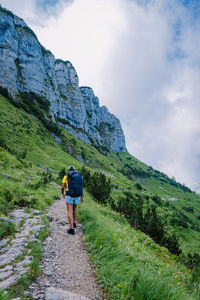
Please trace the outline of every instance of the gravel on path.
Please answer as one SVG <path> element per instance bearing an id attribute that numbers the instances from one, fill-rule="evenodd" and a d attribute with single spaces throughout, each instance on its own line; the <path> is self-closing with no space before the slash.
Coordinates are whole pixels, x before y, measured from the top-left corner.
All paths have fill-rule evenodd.
<path id="1" fill-rule="evenodd" d="M 90 299 L 97 299 L 95 300 L 105 299 L 103 291 L 97 280 L 95 269 L 88 257 L 87 251 L 83 242 L 83 238 L 82 225 L 78 222 L 75 231 L 75 235 L 71 235 L 66 232 L 69 227 L 67 220 L 67 213 L 64 201 L 62 200 L 56 200 L 50 209 L 48 216 L 51 221 L 50 227 L 51 233 L 45 242 L 45 248 L 43 254 L 43 258 L 41 266 L 41 276 L 30 286 L 29 291 L 34 298 L 35 299 L 45 299 L 45 292 L 50 288 L 60 289 L 86 297 Z"/>

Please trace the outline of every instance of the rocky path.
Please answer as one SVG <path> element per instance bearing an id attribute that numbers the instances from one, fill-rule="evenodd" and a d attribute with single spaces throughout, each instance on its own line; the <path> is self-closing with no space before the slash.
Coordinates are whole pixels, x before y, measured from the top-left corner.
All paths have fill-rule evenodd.
<path id="1" fill-rule="evenodd" d="M 12 285 L 15 284 L 20 277 L 29 271 L 29 266 L 32 261 L 32 257 L 30 251 L 24 252 L 29 242 L 33 242 L 37 241 L 37 237 L 39 233 L 44 227 L 44 225 L 41 219 L 41 212 L 36 210 L 31 210 L 30 212 L 26 212 L 22 209 L 18 209 L 10 213 L 9 217 L 1 217 L 1 220 L 8 222 L 14 222 L 18 228 L 18 232 L 14 236 L 10 236 L 6 239 L 0 240 L 0 290 L 8 288 Z"/>
<path id="2" fill-rule="evenodd" d="M 41 267 L 42 271 L 41 275 L 30 287 L 30 293 L 34 299 L 60 300 L 69 299 L 78 299 L 82 300 L 87 299 L 104 299 L 102 290 L 97 280 L 94 268 L 90 262 L 83 241 L 83 233 L 81 224 L 78 224 L 75 235 L 74 236 L 67 234 L 67 229 L 69 226 L 67 220 L 66 208 L 63 200 L 57 200 L 51 207 L 49 213 L 49 218 L 51 221 L 51 235 L 45 240 L 45 248 L 43 256 L 43 261 Z"/>

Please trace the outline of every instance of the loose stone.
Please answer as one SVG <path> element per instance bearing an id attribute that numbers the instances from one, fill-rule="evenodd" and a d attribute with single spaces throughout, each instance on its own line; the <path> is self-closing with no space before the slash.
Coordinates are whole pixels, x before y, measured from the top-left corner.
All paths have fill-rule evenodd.
<path id="1" fill-rule="evenodd" d="M 48 288 L 45 294 L 45 299 L 48 300 L 65 300 L 63 299 L 70 300 L 90 300 L 90 298 L 78 295 L 78 294 L 71 293 L 71 292 L 60 289 L 52 288 Z"/>

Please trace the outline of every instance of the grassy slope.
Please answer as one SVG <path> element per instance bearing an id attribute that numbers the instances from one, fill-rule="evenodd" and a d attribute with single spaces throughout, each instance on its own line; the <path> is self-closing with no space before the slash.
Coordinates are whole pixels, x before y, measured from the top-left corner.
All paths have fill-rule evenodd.
<path id="1" fill-rule="evenodd" d="M 18 161 L 14 156 L 9 154 L 5 151 L 1 152 L 1 172 L 10 174 L 12 178 L 18 181 L 18 186 L 23 189 L 24 182 L 36 181 L 40 177 L 41 169 L 41 164 L 52 169 L 55 177 L 62 168 L 72 164 L 79 168 L 83 165 L 75 157 L 84 152 L 85 156 L 85 164 L 93 170 L 105 171 L 112 175 L 111 179 L 114 187 L 112 194 L 113 198 L 117 201 L 124 191 L 128 188 L 137 193 L 152 195 L 158 195 L 165 199 L 176 198 L 176 201 L 169 201 L 170 205 L 168 209 L 165 207 L 159 207 L 160 214 L 166 216 L 170 216 L 174 213 L 184 213 L 195 224 L 200 223 L 197 217 L 200 216 L 200 196 L 194 193 L 185 192 L 181 189 L 159 180 L 154 177 L 140 178 L 139 181 L 143 188 L 141 192 L 137 190 L 135 184 L 138 179 L 130 180 L 120 172 L 127 163 L 132 167 L 147 171 L 149 167 L 127 153 L 121 153 L 117 154 L 111 153 L 107 156 L 103 155 L 90 145 L 84 143 L 77 139 L 65 130 L 63 130 L 64 139 L 62 145 L 58 145 L 46 130 L 35 117 L 30 115 L 19 109 L 12 106 L 4 97 L 0 96 L 0 103 L 1 107 L 0 118 L 0 137 L 5 140 L 7 145 L 19 153 L 27 149 L 27 156 L 25 162 L 32 162 L 32 168 L 28 168 Z M 177 229 L 180 235 L 183 249 L 187 252 L 187 244 L 192 242 L 195 250 L 199 250 L 200 234 L 190 228 L 185 230 L 181 227 Z M 7 184 L 14 188 L 13 184 L 4 177 L 1 177 L 1 186 Z M 189 212 L 182 209 L 187 206 L 193 207 L 195 212 Z M 40 191 L 41 195 L 40 200 L 43 196 L 43 187 Z M 49 198 L 48 191 L 45 198 Z M 4 161 L 8 161 L 7 166 Z M 190 234 L 193 239 L 190 240 Z M 72 155 L 67 154 L 72 152 Z"/>
<path id="2" fill-rule="evenodd" d="M 164 247 L 160 247 L 144 234 L 133 229 L 120 214 L 114 212 L 107 207 L 104 207 L 94 202 L 89 195 L 86 195 L 84 204 L 80 206 L 80 218 L 84 225 L 84 235 L 86 244 L 90 250 L 91 256 L 96 265 L 101 283 L 108 292 L 111 299 L 158 300 L 170 300 L 199 299 L 192 291 L 192 285 L 190 281 L 191 276 L 189 271 L 178 262 L 176 256 L 170 254 Z"/>
<path id="3" fill-rule="evenodd" d="M 26 159 L 22 160 L 17 159 L 17 155 L 12 154 L 0 147 L 0 210 L 3 206 L 4 199 L 10 199 L 7 196 L 9 190 L 11 193 L 11 201 L 30 203 L 35 202 L 34 206 L 43 209 L 48 205 L 57 197 L 59 197 L 60 187 L 54 183 L 50 183 L 34 189 L 33 186 L 41 179 L 42 173 L 48 166 L 51 170 L 54 182 L 61 183 L 57 179 L 59 170 L 70 165 L 75 165 L 76 168 L 81 168 L 82 163 L 73 156 L 79 156 L 84 150 L 85 156 L 85 164 L 93 170 L 104 171 L 112 174 L 111 180 L 114 188 L 112 195 L 116 200 L 121 196 L 123 191 L 130 187 L 134 193 L 149 194 L 157 194 L 162 197 L 169 198 L 178 198 L 169 209 L 167 213 L 171 214 L 174 207 L 181 211 L 186 204 L 195 207 L 194 213 L 184 212 L 197 223 L 197 216 L 200 215 L 200 197 L 193 193 L 184 192 L 180 189 L 166 183 L 160 182 L 153 177 L 141 179 L 140 182 L 144 188 L 139 192 L 135 186 L 136 180 L 130 180 L 118 171 L 127 163 L 139 169 L 147 169 L 147 166 L 127 153 L 121 153 L 117 154 L 111 153 L 106 156 L 101 154 L 93 147 L 82 142 L 75 138 L 69 133 L 63 130 L 64 140 L 61 146 L 56 142 L 34 116 L 29 115 L 20 109 L 13 107 L 4 97 L 0 96 L 0 103 L 1 107 L 0 118 L 0 137 L 6 141 L 6 145 L 17 153 L 22 153 L 26 148 L 27 152 Z M 150 280 L 146 283 L 151 285 L 151 278 L 155 275 L 153 271 L 151 273 L 152 265 L 156 263 L 156 268 L 157 276 L 162 273 L 163 281 L 157 291 L 153 288 L 152 293 L 156 294 L 161 289 L 165 290 L 164 285 L 169 286 L 167 294 L 176 281 L 172 277 L 172 273 L 181 269 L 187 278 L 187 271 L 182 267 L 178 268 L 174 265 L 165 277 L 164 270 L 168 270 L 168 262 L 161 258 L 158 263 L 155 256 L 160 256 L 162 251 L 166 256 L 170 254 L 156 245 L 154 251 L 148 245 L 155 244 L 143 234 L 132 229 L 128 235 L 128 241 L 124 241 L 120 236 L 119 232 L 123 231 L 124 226 L 130 228 L 124 220 L 125 225 L 114 223 L 112 215 L 118 215 L 93 203 L 88 197 L 89 207 L 84 206 L 82 220 L 86 228 L 90 228 L 91 219 L 100 218 L 101 222 L 97 226 L 102 233 L 104 239 L 110 235 L 114 236 L 113 243 L 120 247 L 121 242 L 126 243 L 125 252 L 119 249 L 127 257 L 131 257 L 128 265 L 131 269 L 132 259 L 134 262 L 134 267 L 138 270 L 145 266 L 145 273 Z M 190 229 L 181 229 L 179 233 L 181 237 L 182 248 L 187 252 L 189 243 L 195 251 L 199 250 L 198 244 L 200 240 L 199 233 Z M 100 275 L 105 286 L 110 290 L 111 285 L 106 282 L 110 274 Z M 124 268 L 123 283 L 130 273 L 130 279 L 134 277 L 135 272 L 131 270 L 127 274 Z M 122 294 L 125 287 L 122 287 L 119 279 L 112 280 L 119 280 L 116 295 Z M 141 247 L 142 253 L 140 258 L 134 261 L 136 253 Z M 93 235 L 92 230 L 86 230 L 86 239 L 90 240 L 89 232 Z M 166 214 L 166 207 L 160 207 L 160 214 Z M 144 276 L 140 274 L 138 280 L 142 285 L 144 280 Z M 143 250 L 145 240 L 149 241 L 147 247 Z M 173 288 L 174 295 L 179 295 L 179 291 Z M 120 263 L 112 256 L 114 265 Z M 129 285 L 129 290 L 135 290 L 134 281 L 131 288 Z M 92 254 L 96 259 L 97 266 L 99 258 L 96 255 Z M 133 248 L 135 239 L 137 240 L 137 247 Z M 9 179 L 1 174 L 7 174 L 11 177 Z M 153 298 L 150 292 L 152 298 L 148 299 L 162 299 L 156 296 Z M 94 247 L 94 251 L 98 251 L 98 245 Z M 185 286 L 187 280 L 183 279 L 183 286 Z M 107 224 L 105 233 L 101 228 L 105 228 L 105 224 Z M 103 272 L 103 267 L 99 269 L 100 274 Z M 106 264 L 106 260 L 102 260 L 101 264 Z M 89 246 L 92 252 L 91 243 L 87 242 Z M 126 264 L 126 259 L 121 263 Z M 157 250 L 159 254 L 154 254 Z M 176 299 L 185 299 L 184 297 L 180 298 Z M 119 226 L 123 226 L 120 230 Z M 188 293 L 185 289 L 184 293 Z M 120 273 L 116 276 L 121 276 Z M 146 263 L 139 263 L 143 261 Z"/>

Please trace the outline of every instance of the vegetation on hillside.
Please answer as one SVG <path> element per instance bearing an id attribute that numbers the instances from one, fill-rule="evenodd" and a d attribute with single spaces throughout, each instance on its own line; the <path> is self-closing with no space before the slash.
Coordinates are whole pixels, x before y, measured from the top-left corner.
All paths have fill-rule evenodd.
<path id="1" fill-rule="evenodd" d="M 86 194 L 86 203 L 82 207 L 80 216 L 84 226 L 86 242 L 97 267 L 102 284 L 109 292 L 111 299 L 131 299 L 134 294 L 135 299 L 189 299 L 198 299 L 199 288 L 199 266 L 200 258 L 199 254 L 200 230 L 200 196 L 192 192 L 181 184 L 175 184 L 164 174 L 156 171 L 139 161 L 128 153 L 113 153 L 109 152 L 105 155 L 91 145 L 85 144 L 57 125 L 60 137 L 61 145 L 52 138 L 51 132 L 56 132 L 39 117 L 44 113 L 44 118 L 48 117 L 48 102 L 42 98 L 38 98 L 34 95 L 21 94 L 19 99 L 20 105 L 16 105 L 6 90 L 0 90 L 6 97 L 0 96 L 0 103 L 1 107 L 0 118 L 0 206 L 1 214 L 6 215 L 16 207 L 31 207 L 44 210 L 52 201 L 60 196 L 60 185 L 67 166 L 73 165 L 83 173 L 84 177 L 85 188 L 92 196 L 95 202 Z M 7 234 L 14 234 L 15 228 L 2 229 L 1 225 L 0 238 L 6 237 Z M 171 253 L 180 254 L 177 257 Z M 170 252 L 163 246 L 167 246 Z"/>
<path id="2" fill-rule="evenodd" d="M 94 202 L 89 195 L 86 195 L 86 200 L 83 206 L 80 206 L 81 213 L 80 218 L 84 225 L 84 239 L 91 253 L 91 257 L 96 265 L 101 283 L 108 292 L 110 299 L 132 299 L 139 300 L 143 299 L 148 300 L 171 300 L 198 299 L 200 295 L 198 286 L 196 279 L 192 275 L 191 269 L 188 269 L 181 264 L 179 259 L 164 248 L 155 243 L 152 239 L 138 230 L 134 230 L 126 221 L 123 215 L 115 212 L 108 207 Z"/>

